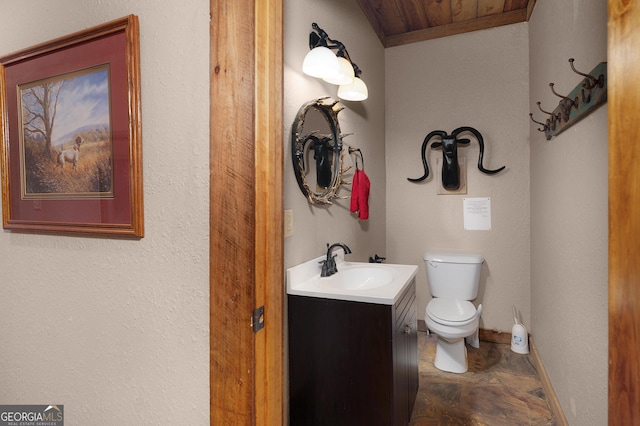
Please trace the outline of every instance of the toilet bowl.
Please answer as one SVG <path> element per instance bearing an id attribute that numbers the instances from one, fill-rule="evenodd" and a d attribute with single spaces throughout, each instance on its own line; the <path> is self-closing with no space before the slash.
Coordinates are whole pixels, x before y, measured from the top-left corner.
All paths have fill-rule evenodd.
<path id="1" fill-rule="evenodd" d="M 468 369 L 467 354 L 465 339 L 475 347 L 479 347 L 478 336 L 479 321 L 482 311 L 482 304 L 477 308 L 469 301 L 477 298 L 481 266 L 484 261 L 484 257 L 477 255 L 471 255 L 436 253 L 426 253 L 424 258 L 427 271 L 429 290 L 433 297 L 425 309 L 425 321 L 429 330 L 438 336 L 434 366 L 443 371 L 455 373 L 465 373 Z"/>
<path id="2" fill-rule="evenodd" d="M 467 352 L 464 339 L 476 335 L 478 331 L 481 306 L 477 310 L 470 302 L 453 299 L 442 299 L 436 298 L 430 302 L 425 310 L 425 321 L 429 330 L 438 336 L 434 366 L 440 370 L 455 373 L 465 373 L 468 369 Z M 451 302 L 450 305 L 468 303 L 463 316 L 456 311 L 450 311 L 451 315 L 444 314 L 442 307 L 437 305 L 442 301 Z M 434 309 L 437 313 L 432 312 Z"/>

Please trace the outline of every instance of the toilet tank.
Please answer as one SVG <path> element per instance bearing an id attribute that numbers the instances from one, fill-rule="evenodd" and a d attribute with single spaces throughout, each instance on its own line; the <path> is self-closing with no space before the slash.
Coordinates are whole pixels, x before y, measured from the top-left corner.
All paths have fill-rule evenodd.
<path id="1" fill-rule="evenodd" d="M 478 293 L 482 264 L 485 260 L 482 256 L 474 254 L 440 253 L 425 253 L 424 258 L 427 274 L 429 290 L 432 297 L 438 297 L 465 300 L 472 300 L 476 298 Z"/>

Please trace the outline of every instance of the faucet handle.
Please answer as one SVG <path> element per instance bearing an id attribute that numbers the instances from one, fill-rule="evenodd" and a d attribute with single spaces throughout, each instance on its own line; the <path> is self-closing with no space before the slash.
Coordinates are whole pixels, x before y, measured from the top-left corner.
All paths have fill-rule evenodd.
<path id="1" fill-rule="evenodd" d="M 322 265 L 321 270 L 321 277 L 325 277 L 330 276 L 330 264 L 329 266 L 327 260 L 324 260 L 317 262 Z"/>
<path id="2" fill-rule="evenodd" d="M 335 274 L 337 271 L 338 273 L 337 266 L 335 259 L 337 256 L 337 254 L 332 256 L 330 260 L 330 264 L 329 266 L 331 275 Z"/>

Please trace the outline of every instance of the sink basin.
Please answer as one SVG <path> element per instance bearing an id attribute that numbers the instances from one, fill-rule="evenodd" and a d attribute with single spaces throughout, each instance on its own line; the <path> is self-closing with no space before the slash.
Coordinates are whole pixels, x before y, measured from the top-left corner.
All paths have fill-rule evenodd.
<path id="1" fill-rule="evenodd" d="M 381 264 L 344 261 L 344 251 L 340 249 L 333 251 L 336 255 L 336 263 L 338 272 L 330 277 L 321 277 L 321 262 L 326 258 L 323 256 L 313 259 L 287 269 L 287 294 L 292 295 L 391 305 L 395 304 L 403 289 L 414 279 L 417 269 L 416 265 Z"/>
<path id="2" fill-rule="evenodd" d="M 368 266 L 352 266 L 345 268 L 341 268 L 338 273 L 330 277 L 320 278 L 319 284 L 348 290 L 359 290 L 370 289 L 384 286 L 392 282 L 394 275 L 392 269 L 381 266 Z"/>

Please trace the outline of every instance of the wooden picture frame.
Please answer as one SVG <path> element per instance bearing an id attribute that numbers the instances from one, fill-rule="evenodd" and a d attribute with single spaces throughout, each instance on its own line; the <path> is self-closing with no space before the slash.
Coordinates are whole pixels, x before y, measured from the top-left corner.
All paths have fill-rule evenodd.
<path id="1" fill-rule="evenodd" d="M 139 32 L 137 16 L 129 16 L 0 57 L 0 114 L 2 201 L 3 228 L 11 231 L 133 237 L 144 237 L 142 159 L 140 109 Z"/>

